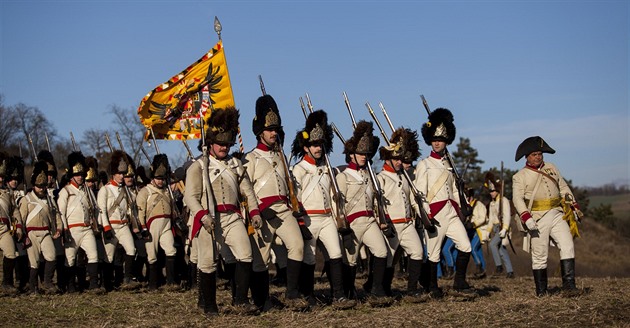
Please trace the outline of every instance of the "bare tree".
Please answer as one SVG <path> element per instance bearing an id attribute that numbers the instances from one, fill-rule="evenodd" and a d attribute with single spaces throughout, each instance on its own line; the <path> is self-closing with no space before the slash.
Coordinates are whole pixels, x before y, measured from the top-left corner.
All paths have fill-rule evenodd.
<path id="1" fill-rule="evenodd" d="M 51 123 L 37 107 L 28 106 L 22 103 L 18 103 L 11 108 L 15 112 L 17 128 L 19 129 L 20 139 L 28 140 L 29 135 L 32 139 L 34 148 L 36 152 L 47 148 L 46 141 L 46 134 L 51 141 L 57 134 L 56 130 Z"/>
<path id="2" fill-rule="evenodd" d="M 0 93 L 0 149 L 8 149 L 17 138 L 15 136 L 19 130 L 14 110 L 10 107 L 4 105 L 4 96 Z"/>
<path id="3" fill-rule="evenodd" d="M 80 143 L 85 146 L 90 154 L 94 154 L 94 156 L 98 161 L 100 163 L 109 157 L 108 155 L 110 151 L 107 145 L 105 137 L 106 131 L 99 129 L 91 128 L 84 131 L 83 136 Z"/>
<path id="4" fill-rule="evenodd" d="M 140 151 L 146 129 L 140 121 L 136 109 L 124 109 L 116 105 L 110 105 L 110 113 L 114 115 L 114 131 L 119 133 L 125 150 L 128 153 L 133 157 L 136 164 L 141 156 Z"/>

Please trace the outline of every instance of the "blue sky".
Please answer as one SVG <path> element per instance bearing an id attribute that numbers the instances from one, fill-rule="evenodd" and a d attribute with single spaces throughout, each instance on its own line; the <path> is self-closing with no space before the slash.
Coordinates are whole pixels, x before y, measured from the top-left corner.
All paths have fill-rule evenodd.
<path id="1" fill-rule="evenodd" d="M 518 169 L 524 162 L 514 162 L 515 149 L 523 139 L 541 134 L 558 152 L 545 158 L 558 165 L 565 177 L 582 186 L 629 180 L 629 79 L 629 1 L 208 1 L 0 1 L 0 90 L 9 106 L 20 102 L 40 108 L 51 119 L 60 136 L 66 138 L 71 130 L 78 136 L 87 128 L 108 128 L 113 118 L 107 112 L 111 104 L 135 111 L 145 94 L 201 57 L 218 40 L 212 26 L 215 14 L 223 24 L 223 39 L 237 106 L 241 111 L 241 122 L 246 148 L 255 146 L 251 128 L 255 101 L 260 94 L 257 76 L 262 74 L 268 91 L 278 102 L 287 134 L 293 136 L 304 122 L 298 99 L 308 91 L 316 108 L 324 108 L 345 136 L 351 135 L 350 121 L 343 103 L 342 92 L 347 92 L 357 118 L 370 118 L 364 104 L 368 100 L 375 109 L 382 101 L 396 126 L 404 125 L 418 130 L 426 118 L 419 96 L 423 93 L 432 107 L 447 107 L 454 113 L 458 136 L 468 137 L 487 167 L 498 167 L 503 159 L 507 168 Z M 184 155 L 182 144 L 160 142 L 160 148 L 176 158 Z M 333 163 L 342 164 L 341 143 L 336 141 Z M 422 143 L 423 157 L 430 149 Z"/>

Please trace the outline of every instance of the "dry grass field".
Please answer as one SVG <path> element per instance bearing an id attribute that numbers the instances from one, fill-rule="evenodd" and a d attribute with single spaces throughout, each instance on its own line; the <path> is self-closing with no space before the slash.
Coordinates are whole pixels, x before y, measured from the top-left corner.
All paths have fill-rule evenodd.
<path id="1" fill-rule="evenodd" d="M 372 308 L 364 303 L 352 310 L 336 311 L 327 306 L 317 306 L 306 312 L 293 312 L 287 309 L 274 310 L 257 316 L 237 316 L 228 313 L 228 290 L 219 290 L 221 315 L 207 319 L 196 308 L 196 292 L 170 293 L 165 292 L 149 293 L 132 293 L 114 292 L 100 296 L 86 295 L 26 296 L 0 298 L 0 326 L 13 327 L 191 327 L 342 327 L 420 327 L 429 326 L 452 327 L 503 327 L 507 326 L 524 327 L 630 327 L 630 315 L 627 311 L 630 306 L 630 278 L 577 278 L 578 287 L 585 289 L 585 294 L 576 298 L 563 298 L 560 293 L 540 298 L 534 297 L 534 283 L 530 277 L 520 277 L 515 279 L 486 279 L 472 282 L 482 295 L 472 301 L 449 295 L 450 287 L 442 281 L 447 296 L 440 300 L 432 300 L 419 304 L 407 304 L 399 301 L 389 308 Z M 551 278 L 550 287 L 557 287 L 560 283 L 560 278 Z M 327 293 L 325 284 L 319 283 L 316 290 L 321 293 Z M 395 280 L 395 287 L 404 287 L 404 280 Z M 275 288 L 271 292 L 279 298 L 282 291 Z"/>
<path id="2" fill-rule="evenodd" d="M 418 304 L 410 304 L 399 301 L 389 308 L 373 308 L 363 302 L 353 310 L 337 311 L 326 305 L 316 305 L 307 312 L 294 312 L 288 309 L 278 309 L 256 316 L 238 316 L 229 313 L 229 291 L 222 288 L 218 291 L 219 307 L 222 315 L 207 320 L 196 307 L 197 291 L 176 293 L 164 292 L 114 292 L 99 296 L 85 294 L 0 297 L 0 327 L 252 327 L 425 327 L 429 326 L 456 327 L 630 327 L 630 255 L 630 239 L 587 218 L 580 227 L 583 236 L 575 241 L 577 285 L 586 292 L 577 298 L 564 298 L 558 290 L 560 284 L 558 251 L 551 248 L 549 264 L 549 285 L 555 293 L 538 299 L 534 295 L 534 284 L 531 274 L 529 255 L 521 250 L 521 239 L 516 233 L 512 236 L 517 254 L 510 252 L 516 273 L 516 279 L 497 278 L 469 279 L 481 295 L 474 299 L 465 299 L 454 295 L 450 287 L 452 281 L 440 280 L 447 297 Z M 327 282 L 317 282 L 316 294 L 329 294 Z M 402 277 L 394 280 L 394 288 L 400 292 L 407 283 Z M 494 265 L 484 246 L 489 275 L 493 272 Z M 271 286 L 273 295 L 281 300 L 284 289 Z M 362 275 L 357 281 L 357 288 L 366 279 Z M 475 271 L 471 262 L 469 274 Z"/>

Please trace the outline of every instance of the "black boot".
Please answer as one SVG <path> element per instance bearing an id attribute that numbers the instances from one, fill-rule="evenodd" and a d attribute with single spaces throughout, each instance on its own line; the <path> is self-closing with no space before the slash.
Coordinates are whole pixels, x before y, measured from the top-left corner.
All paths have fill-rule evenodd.
<path id="1" fill-rule="evenodd" d="M 302 262 L 289 259 L 287 261 L 287 269 L 286 267 L 287 276 L 286 299 L 296 299 L 300 298 L 300 294 L 298 289 L 300 273 L 302 265 Z"/>
<path id="2" fill-rule="evenodd" d="M 213 316 L 219 313 L 216 301 L 216 272 L 208 273 L 198 272 L 199 284 L 199 300 L 198 304 L 201 305 L 203 311 L 206 316 Z"/>
<path id="3" fill-rule="evenodd" d="M 76 273 L 76 267 L 65 267 L 66 276 L 65 286 L 64 286 L 67 293 L 76 293 L 77 291 L 77 287 L 75 283 Z"/>
<path id="4" fill-rule="evenodd" d="M 32 294 L 39 294 L 38 286 L 39 274 L 39 269 L 37 268 L 30 268 L 29 275 L 29 289 L 30 287 L 29 293 Z"/>
<path id="5" fill-rule="evenodd" d="M 148 287 L 149 291 L 156 291 L 158 287 L 158 273 L 159 275 L 158 269 L 158 265 L 156 261 L 155 263 L 149 264 L 149 278 Z"/>
<path id="6" fill-rule="evenodd" d="M 190 275 L 189 285 L 190 289 L 194 289 L 197 288 L 198 280 L 198 275 L 197 264 L 192 262 L 189 262 L 188 266 L 189 270 L 189 277 Z"/>
<path id="7" fill-rule="evenodd" d="M 298 288 L 300 293 L 305 297 L 308 298 L 313 295 L 314 287 L 314 277 L 315 265 L 311 265 L 302 263 L 299 280 L 299 284 Z"/>
<path id="8" fill-rule="evenodd" d="M 343 274 L 343 267 L 342 258 L 332 259 L 328 261 L 329 265 L 327 275 L 329 278 L 332 293 L 333 303 L 333 307 L 337 309 L 348 309 L 352 308 L 356 306 L 356 301 L 352 300 L 345 296 L 343 283 L 344 279 Z"/>
<path id="9" fill-rule="evenodd" d="M 354 300 L 357 298 L 357 294 L 356 290 L 355 283 L 357 272 L 357 266 L 350 266 L 346 264 L 342 264 L 342 270 L 343 288 L 345 297 L 349 299 Z"/>
<path id="10" fill-rule="evenodd" d="M 234 273 L 232 280 L 234 281 L 233 304 L 239 314 L 254 314 L 258 312 L 258 307 L 255 305 L 250 303 L 247 295 L 251 278 L 252 266 L 252 262 L 236 262 Z"/>
<path id="11" fill-rule="evenodd" d="M 89 283 L 88 292 L 95 294 L 101 294 L 105 293 L 105 288 L 103 287 L 99 287 L 98 277 L 99 267 L 99 263 L 88 263 L 86 268 L 87 274 L 89 278 Z"/>
<path id="12" fill-rule="evenodd" d="M 420 279 L 421 272 L 422 266 L 422 260 L 418 260 L 408 259 L 408 265 L 407 269 L 408 277 L 407 291 L 410 293 L 416 293 L 418 290 L 418 283 Z"/>
<path id="13" fill-rule="evenodd" d="M 55 264 L 56 280 L 57 287 L 57 291 L 64 291 L 65 285 L 66 285 L 67 277 L 65 277 L 66 272 L 65 261 L 65 255 L 58 255 L 60 256 L 56 256 Z"/>
<path id="14" fill-rule="evenodd" d="M 366 260 L 367 264 L 365 268 L 368 274 L 368 276 L 366 280 L 362 286 L 364 290 L 367 294 L 371 293 L 373 284 L 373 276 L 374 260 L 375 256 L 370 256 L 369 260 Z"/>
<path id="15" fill-rule="evenodd" d="M 372 271 L 373 277 L 372 290 L 370 294 L 370 304 L 374 307 L 380 307 L 392 305 L 391 304 L 393 300 L 387 296 L 385 289 L 383 288 L 384 284 L 386 267 L 387 263 L 387 259 L 385 258 L 374 257 L 373 267 Z"/>
<path id="16" fill-rule="evenodd" d="M 391 288 L 392 286 L 395 271 L 395 267 L 387 267 L 385 270 L 383 281 L 383 288 L 387 296 L 393 296 L 393 293 Z"/>
<path id="17" fill-rule="evenodd" d="M 16 260 L 14 259 L 10 259 L 4 256 L 3 261 L 3 279 L 2 288 L 5 293 L 10 294 L 15 294 L 16 290 L 14 284 L 14 272 Z"/>
<path id="18" fill-rule="evenodd" d="M 176 257 L 174 256 L 167 256 L 165 265 L 166 269 L 166 284 L 169 288 L 170 290 L 174 291 L 180 288 L 175 284 L 175 276 L 176 272 L 175 269 Z"/>
<path id="19" fill-rule="evenodd" d="M 123 257 L 124 277 L 122 283 L 119 287 L 123 290 L 133 290 L 139 288 L 140 284 L 137 282 L 133 281 L 133 270 L 134 256 L 129 255 L 125 254 Z"/>
<path id="20" fill-rule="evenodd" d="M 143 269 L 147 261 L 147 258 L 143 256 L 139 256 L 134 260 L 133 269 L 133 274 L 137 281 L 140 282 L 146 282 L 146 278 L 143 272 Z"/>
<path id="21" fill-rule="evenodd" d="M 576 287 L 575 278 L 575 259 L 566 259 L 561 261 L 562 286 L 563 294 L 568 297 L 576 296 L 580 295 L 581 291 Z"/>
<path id="22" fill-rule="evenodd" d="M 306 309 L 309 304 L 305 299 L 301 298 L 300 293 L 298 288 L 299 284 L 300 274 L 302 266 L 302 262 L 289 259 L 287 261 L 287 282 L 285 298 L 285 305 L 294 310 L 300 311 Z"/>
<path id="23" fill-rule="evenodd" d="M 456 263 L 456 269 L 454 277 L 453 289 L 458 292 L 469 293 L 475 293 L 474 288 L 467 283 L 466 278 L 467 269 L 469 262 L 471 253 L 459 251 L 457 256 Z"/>
<path id="24" fill-rule="evenodd" d="M 254 304 L 258 307 L 259 311 L 265 310 L 265 305 L 269 297 L 269 271 L 257 272 L 251 272 L 250 285 L 251 293 Z"/>
<path id="25" fill-rule="evenodd" d="M 101 275 L 102 283 L 102 287 L 108 292 L 112 291 L 114 288 L 114 271 L 115 269 L 113 264 L 111 263 L 103 263 L 101 264 L 102 268 L 102 277 Z"/>
<path id="26" fill-rule="evenodd" d="M 56 268 L 56 261 L 46 261 L 45 264 L 44 276 L 44 280 L 42 288 L 42 291 L 46 294 L 56 294 L 59 292 L 58 287 L 54 285 L 52 281 Z"/>
<path id="27" fill-rule="evenodd" d="M 428 295 L 424 289 L 418 289 L 418 282 L 420 278 L 422 266 L 422 260 L 417 260 L 409 259 L 407 268 L 408 278 L 407 292 L 404 298 L 405 301 L 411 303 L 419 303 L 427 301 Z"/>
<path id="28" fill-rule="evenodd" d="M 16 276 L 19 280 L 18 289 L 19 292 L 26 292 L 26 287 L 30 277 L 30 266 L 28 256 L 18 256 L 17 259 L 15 271 L 16 272 Z"/>
<path id="29" fill-rule="evenodd" d="M 73 271 L 75 272 L 76 279 L 76 283 L 77 291 L 81 292 L 82 291 L 88 288 L 87 277 L 87 267 L 86 269 L 87 263 L 86 266 L 76 266 Z"/>
<path id="30" fill-rule="evenodd" d="M 431 262 L 427 260 L 422 262 L 420 275 L 419 282 L 423 289 L 428 293 L 430 289 L 431 273 Z"/>
<path id="31" fill-rule="evenodd" d="M 533 274 L 536 288 L 536 296 L 540 297 L 543 296 L 547 295 L 547 288 L 548 284 L 547 273 L 547 269 L 545 268 L 546 269 L 541 269 L 533 270 Z"/>
<path id="32" fill-rule="evenodd" d="M 431 297 L 434 298 L 439 298 L 443 297 L 443 293 L 442 291 L 438 286 L 438 280 L 437 275 L 439 262 L 435 262 L 427 261 L 430 265 L 429 284 L 429 292 Z"/>
<path id="33" fill-rule="evenodd" d="M 234 278 L 235 273 L 236 269 L 236 263 L 225 263 L 224 268 L 224 278 L 227 279 L 230 287 L 232 298 L 232 304 L 235 304 L 236 294 L 236 282 Z"/>
<path id="34" fill-rule="evenodd" d="M 124 267 L 121 265 L 113 265 L 113 288 L 117 289 L 121 286 L 124 281 Z"/>
<path id="35" fill-rule="evenodd" d="M 275 265 L 276 269 L 276 273 L 272 280 L 271 281 L 272 284 L 279 287 L 282 286 L 286 286 L 287 280 L 287 267 L 280 268 L 278 264 L 276 263 Z"/>

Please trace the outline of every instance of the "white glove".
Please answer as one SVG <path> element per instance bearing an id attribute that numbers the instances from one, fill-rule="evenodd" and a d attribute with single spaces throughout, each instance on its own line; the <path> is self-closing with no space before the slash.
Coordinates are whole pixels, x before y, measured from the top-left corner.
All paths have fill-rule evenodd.
<path id="1" fill-rule="evenodd" d="M 507 229 L 504 228 L 500 230 L 499 235 L 501 239 L 505 238 L 507 234 Z"/>
<path id="2" fill-rule="evenodd" d="M 535 220 L 533 218 L 529 218 L 525 223 L 526 226 L 529 231 L 537 231 L 538 229 L 538 227 Z"/>
<path id="3" fill-rule="evenodd" d="M 262 219 L 260 215 L 253 215 L 251 218 L 251 224 L 254 229 L 260 229 L 262 226 Z"/>
<path id="4" fill-rule="evenodd" d="M 204 215 L 201 220 L 201 222 L 203 225 L 203 226 L 208 233 L 212 234 L 214 229 L 214 224 L 215 226 L 214 220 L 207 215 Z"/>

